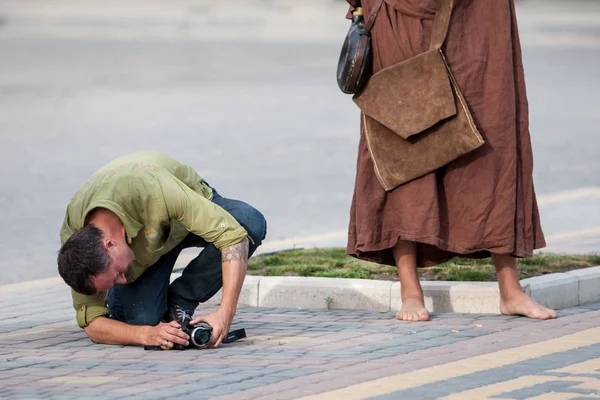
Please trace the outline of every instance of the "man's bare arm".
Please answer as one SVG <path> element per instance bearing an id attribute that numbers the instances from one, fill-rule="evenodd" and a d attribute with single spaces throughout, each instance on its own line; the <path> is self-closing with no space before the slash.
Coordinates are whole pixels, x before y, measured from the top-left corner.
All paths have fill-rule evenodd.
<path id="1" fill-rule="evenodd" d="M 246 237 L 240 242 L 222 249 L 223 293 L 221 307 L 230 313 L 232 319 L 236 309 L 240 293 L 246 275 L 249 247 L 249 239 Z"/>
<path id="2" fill-rule="evenodd" d="M 212 340 L 213 340 L 212 347 L 218 347 L 222 342 L 226 336 L 236 312 L 238 299 L 242 288 L 246 273 L 249 247 L 249 241 L 247 237 L 240 242 L 234 245 L 222 249 L 222 266 L 223 294 L 221 304 L 218 310 L 205 316 L 199 316 L 192 320 L 192 324 L 200 322 L 205 322 L 209 324 L 213 327 Z"/>
<path id="3" fill-rule="evenodd" d="M 86 333 L 91 340 L 96 343 L 124 345 L 147 345 L 160 346 L 165 349 L 172 348 L 173 342 L 187 346 L 189 337 L 178 328 L 180 327 L 176 322 L 166 323 L 161 323 L 156 326 L 141 326 L 131 325 L 104 317 L 100 317 L 91 322 L 85 329 Z"/>
<path id="4" fill-rule="evenodd" d="M 248 259 L 249 245 L 249 240 L 246 236 L 242 241 L 234 245 L 226 247 L 222 249 L 222 261 L 223 263 L 236 261 L 240 261 L 246 264 Z"/>

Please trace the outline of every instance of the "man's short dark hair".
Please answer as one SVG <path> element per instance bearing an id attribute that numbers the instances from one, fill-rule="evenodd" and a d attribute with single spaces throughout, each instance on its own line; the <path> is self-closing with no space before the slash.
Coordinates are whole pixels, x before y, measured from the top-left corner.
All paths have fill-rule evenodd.
<path id="1" fill-rule="evenodd" d="M 65 282 L 78 293 L 89 295 L 97 293 L 91 278 L 107 270 L 113 259 L 108 252 L 103 246 L 102 242 L 103 234 L 100 229 L 92 225 L 87 225 L 75 233 L 67 240 L 58 252 L 58 272 Z"/>

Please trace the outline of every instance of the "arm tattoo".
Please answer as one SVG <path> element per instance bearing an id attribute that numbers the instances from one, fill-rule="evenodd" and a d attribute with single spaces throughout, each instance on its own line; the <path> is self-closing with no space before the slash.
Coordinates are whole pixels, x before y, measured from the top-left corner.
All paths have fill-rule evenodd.
<path id="1" fill-rule="evenodd" d="M 247 262 L 248 258 L 249 245 L 249 241 L 247 237 L 240 242 L 234 245 L 226 247 L 221 250 L 222 256 L 222 262 L 226 262 L 237 261 Z"/>

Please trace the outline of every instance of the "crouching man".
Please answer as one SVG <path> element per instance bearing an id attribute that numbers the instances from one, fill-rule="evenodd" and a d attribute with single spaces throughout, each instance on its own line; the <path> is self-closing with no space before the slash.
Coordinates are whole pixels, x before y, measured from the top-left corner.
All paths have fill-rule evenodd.
<path id="1" fill-rule="evenodd" d="M 184 325 L 205 322 L 212 326 L 211 347 L 218 347 L 226 336 L 236 312 L 238 299 L 246 273 L 248 259 L 266 236 L 266 221 L 261 213 L 246 203 L 222 197 L 191 168 L 163 154 L 155 152 L 140 152 L 117 159 L 97 171 L 74 196 L 68 206 L 60 235 L 62 245 L 58 255 L 58 272 L 71 289 L 77 322 L 93 342 L 107 344 L 159 346 L 165 350 L 173 348 L 175 343 L 188 346 L 189 337 L 178 328 Z M 181 249 L 198 246 L 204 249 L 187 266 L 180 277 L 170 283 L 170 276 Z M 223 287 L 222 301 L 217 311 L 191 319 L 196 307 L 216 294 Z"/>

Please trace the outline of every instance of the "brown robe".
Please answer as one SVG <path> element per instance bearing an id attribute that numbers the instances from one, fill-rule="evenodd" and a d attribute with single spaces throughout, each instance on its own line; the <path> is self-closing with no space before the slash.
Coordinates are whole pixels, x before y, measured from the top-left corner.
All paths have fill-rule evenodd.
<path id="1" fill-rule="evenodd" d="M 400 239 L 417 242 L 417 263 L 419 267 L 436 265 L 458 255 L 475 258 L 489 257 L 490 253 L 509 254 L 516 257 L 531 257 L 534 250 L 545 246 L 532 179 L 533 160 L 528 121 L 528 107 L 519 39 L 513 0 L 456 0 L 444 49 L 451 69 L 465 97 L 476 124 L 486 142 L 481 148 L 425 176 L 386 192 L 376 178 L 362 126 L 358 152 L 357 172 L 351 210 L 347 253 L 357 258 L 395 266 L 392 248 Z M 385 0 L 372 30 L 374 72 L 426 51 L 428 47 L 436 0 Z M 376 0 L 362 0 L 363 11 L 368 16 Z M 354 7 L 360 1 L 346 0 Z"/>

